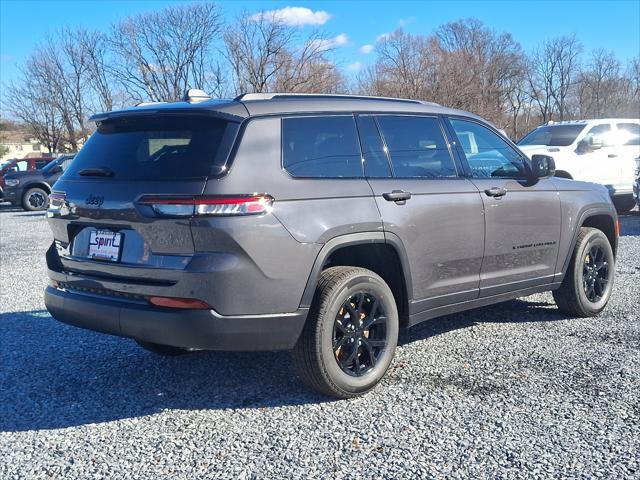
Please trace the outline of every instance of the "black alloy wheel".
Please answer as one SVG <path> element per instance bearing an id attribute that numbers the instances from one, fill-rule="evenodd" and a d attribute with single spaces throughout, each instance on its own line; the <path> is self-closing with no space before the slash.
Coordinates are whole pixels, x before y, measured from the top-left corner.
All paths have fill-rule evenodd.
<path id="1" fill-rule="evenodd" d="M 343 372 L 356 377 L 364 375 L 374 368 L 382 352 L 388 343 L 387 332 L 387 319 L 381 302 L 371 293 L 359 292 L 346 300 L 339 311 L 335 319 L 333 333 L 333 348 L 336 359 Z"/>
<path id="2" fill-rule="evenodd" d="M 583 287 L 588 300 L 593 303 L 598 302 L 605 294 L 609 281 L 609 263 L 607 259 L 605 250 L 600 245 L 593 245 L 585 255 L 583 265 Z"/>

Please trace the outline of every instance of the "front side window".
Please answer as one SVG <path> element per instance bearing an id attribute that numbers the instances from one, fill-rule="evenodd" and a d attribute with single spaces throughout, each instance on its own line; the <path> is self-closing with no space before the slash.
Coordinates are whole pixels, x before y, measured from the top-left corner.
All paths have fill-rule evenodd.
<path id="1" fill-rule="evenodd" d="M 317 117 L 306 117 L 284 118 L 282 122 L 282 136 L 283 166 L 288 173 L 295 177 L 324 178 L 354 178 L 363 176 L 360 150 L 354 116 L 319 116 Z"/>
<path id="2" fill-rule="evenodd" d="M 27 171 L 28 169 L 28 162 L 26 161 L 19 161 L 21 162 L 17 162 L 16 167 L 17 165 L 17 171 Z"/>
<path id="3" fill-rule="evenodd" d="M 612 130 L 610 124 L 602 124 L 593 127 L 588 131 L 583 140 L 590 144 L 595 143 L 599 143 L 603 146 L 611 146 L 615 143 L 612 137 Z"/>
<path id="4" fill-rule="evenodd" d="M 624 145 L 629 145 L 636 146 L 640 145 L 640 124 L 634 123 L 620 123 L 616 125 L 618 129 L 619 144 Z"/>
<path id="5" fill-rule="evenodd" d="M 487 128 L 477 123 L 458 119 L 450 119 L 451 124 L 459 140 L 474 178 L 493 178 L 497 177 L 512 178 L 526 178 L 526 166 L 524 158 L 498 135 Z"/>
<path id="6" fill-rule="evenodd" d="M 395 177 L 426 178 L 454 178 L 457 174 L 448 146 L 437 118 L 431 117 L 380 115 L 377 119 L 387 147 Z"/>

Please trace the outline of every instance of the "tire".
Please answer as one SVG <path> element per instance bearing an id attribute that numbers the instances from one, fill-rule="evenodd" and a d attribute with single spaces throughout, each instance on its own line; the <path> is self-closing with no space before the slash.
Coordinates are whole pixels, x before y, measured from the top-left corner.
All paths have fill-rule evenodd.
<path id="1" fill-rule="evenodd" d="M 594 317 L 603 310 L 607 304 L 613 287 L 615 267 L 615 260 L 609 240 L 603 232 L 595 228 L 581 227 L 570 263 L 560 288 L 553 292 L 554 299 L 560 311 L 572 317 Z M 602 286 L 602 282 L 596 280 L 592 283 L 592 273 L 595 269 L 596 274 L 606 279 L 606 283 Z M 603 253 L 601 261 L 607 265 L 598 267 L 591 262 L 600 263 L 599 253 L 593 255 L 593 251 Z M 593 291 L 589 290 L 593 285 Z"/>
<path id="2" fill-rule="evenodd" d="M 309 314 L 302 333 L 292 352 L 294 368 L 302 382 L 315 391 L 328 396 L 345 399 L 361 395 L 377 385 L 386 372 L 393 358 L 397 344 L 399 324 L 397 308 L 393 294 L 388 285 L 375 273 L 364 268 L 340 266 L 326 269 L 321 274 Z"/>
<path id="3" fill-rule="evenodd" d="M 47 192 L 41 188 L 36 187 L 28 189 L 23 195 L 22 198 L 22 206 L 24 210 L 31 211 L 39 211 L 44 210 L 48 208 L 49 202 L 49 196 Z"/>
<path id="4" fill-rule="evenodd" d="M 141 347 L 146 350 L 158 355 L 163 356 L 177 356 L 186 354 L 191 352 L 187 349 L 173 346 L 158 344 L 135 339 L 136 343 Z"/>
<path id="5" fill-rule="evenodd" d="M 613 202 L 617 212 L 621 214 L 625 214 L 631 211 L 636 205 L 635 200 L 632 195 L 624 195 L 626 196 L 613 197 Z"/>

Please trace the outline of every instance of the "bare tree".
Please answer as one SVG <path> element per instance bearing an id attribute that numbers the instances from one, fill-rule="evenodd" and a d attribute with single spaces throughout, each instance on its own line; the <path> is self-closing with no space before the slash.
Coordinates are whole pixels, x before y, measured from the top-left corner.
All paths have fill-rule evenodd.
<path id="1" fill-rule="evenodd" d="M 344 81 L 341 74 L 328 57 L 333 47 L 331 40 L 315 31 L 305 37 L 300 36 L 299 30 L 286 24 L 274 15 L 263 13 L 251 15 L 245 13 L 240 16 L 234 24 L 225 30 L 224 39 L 226 48 L 225 55 L 231 65 L 235 92 L 266 92 L 270 91 L 319 93 L 337 91 L 343 89 Z"/>
<path id="2" fill-rule="evenodd" d="M 85 65 L 85 72 L 88 78 L 89 87 L 96 93 L 96 105 L 92 105 L 92 110 L 111 111 L 114 107 L 114 87 L 110 71 L 110 62 L 107 36 L 103 33 L 95 31 L 89 31 L 81 29 L 74 33 L 73 38 L 82 54 Z"/>
<path id="3" fill-rule="evenodd" d="M 530 70 L 529 83 L 532 97 L 539 107 L 543 123 L 549 120 L 556 111 L 561 121 L 567 116 L 568 97 L 571 89 L 575 84 L 577 74 L 579 70 L 579 56 L 583 47 L 574 36 L 554 38 L 546 42 L 533 53 L 530 62 Z"/>
<path id="4" fill-rule="evenodd" d="M 222 13 L 214 3 L 198 3 L 189 5 L 170 7 L 160 11 L 131 17 L 113 26 L 109 38 L 109 43 L 115 57 L 109 71 L 134 101 L 150 100 L 155 101 L 172 101 L 180 99 L 189 87 L 209 89 L 210 84 L 218 85 L 221 81 L 212 59 L 215 40 L 219 37 L 222 29 Z"/>
<path id="5" fill-rule="evenodd" d="M 555 39 L 551 42 L 551 53 L 555 56 L 556 73 L 555 84 L 552 90 L 552 95 L 557 107 L 560 120 L 563 120 L 566 114 L 567 99 L 570 89 L 575 83 L 575 78 L 579 68 L 579 56 L 583 48 L 574 35 L 569 37 L 562 37 Z"/>
<path id="6" fill-rule="evenodd" d="M 17 120 L 26 126 L 27 131 L 31 134 L 51 152 L 57 152 L 64 148 L 63 131 L 63 122 L 59 110 L 48 94 L 46 85 L 43 85 L 41 77 L 34 75 L 39 66 L 32 59 L 22 68 L 21 77 L 17 83 L 11 84 L 7 88 L 3 107 Z"/>
<path id="7" fill-rule="evenodd" d="M 379 95 L 430 100 L 433 96 L 436 70 L 436 60 L 434 51 L 429 44 L 429 39 L 420 35 L 411 35 L 399 28 L 380 42 L 376 49 L 377 59 L 375 70 L 377 77 L 374 82 L 377 86 L 376 90 L 370 92 Z"/>

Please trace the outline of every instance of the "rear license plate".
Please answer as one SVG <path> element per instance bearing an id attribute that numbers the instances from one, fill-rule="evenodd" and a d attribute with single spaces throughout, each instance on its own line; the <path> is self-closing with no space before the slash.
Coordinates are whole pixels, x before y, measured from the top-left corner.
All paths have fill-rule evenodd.
<path id="1" fill-rule="evenodd" d="M 112 261 L 117 262 L 120 257 L 120 253 L 122 234 L 114 232 L 97 230 L 90 233 L 89 246 L 89 257 L 97 259 Z"/>

